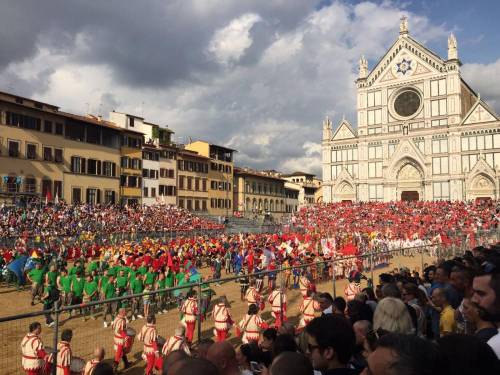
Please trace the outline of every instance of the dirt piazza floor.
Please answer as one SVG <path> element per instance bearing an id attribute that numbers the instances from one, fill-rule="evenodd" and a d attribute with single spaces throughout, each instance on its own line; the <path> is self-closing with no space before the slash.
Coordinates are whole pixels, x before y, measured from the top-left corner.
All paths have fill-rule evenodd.
<path id="1" fill-rule="evenodd" d="M 59 331 L 68 328 L 73 329 L 73 339 L 71 343 L 73 354 L 86 360 L 90 359 L 93 351 L 98 346 L 103 346 L 106 351 L 106 357 L 109 362 L 113 355 L 113 336 L 111 328 L 103 328 L 102 312 L 98 312 L 96 320 L 88 320 L 84 322 L 81 316 L 71 317 L 66 313 L 61 316 Z M 42 334 L 44 345 L 53 347 L 54 329 L 46 327 L 44 317 L 39 317 L 0 323 L 0 354 L 1 374 L 22 374 L 20 344 L 23 337 L 28 331 L 29 324 L 36 320 L 42 323 Z M 30 306 L 30 295 L 28 290 L 18 291 L 12 288 L 2 287 L 0 291 L 0 317 L 42 310 L 42 305 Z M 240 286 L 235 280 L 212 287 L 218 295 L 226 295 L 231 307 L 231 313 L 234 321 L 238 322 L 244 315 L 247 309 L 247 303 L 240 300 Z M 419 255 L 415 257 L 398 256 L 393 258 L 388 266 L 374 270 L 374 279 L 376 283 L 379 273 L 405 266 L 412 270 L 416 269 L 421 270 L 422 261 L 429 264 L 434 261 L 426 254 L 423 258 Z M 157 316 L 157 329 L 159 334 L 164 337 L 171 336 L 179 323 L 180 317 L 178 309 L 174 307 L 166 313 Z M 133 367 L 121 371 L 122 374 L 143 374 L 145 364 L 141 357 L 142 343 L 136 341 L 129 356 Z M 287 290 L 287 297 L 288 301 L 287 316 L 291 322 L 298 324 L 299 318 L 299 307 L 302 301 L 299 290 Z M 209 317 L 202 325 L 202 338 L 213 338 L 213 320 Z M 321 292 L 325 291 L 333 294 L 333 280 L 329 279 L 317 284 L 317 290 Z M 337 296 L 343 296 L 343 292 L 347 282 L 343 279 L 336 281 Z M 261 316 L 267 321 L 273 323 L 268 302 Z M 138 332 L 145 323 L 144 318 L 129 323 Z M 236 346 L 242 342 L 236 335 L 233 327 L 229 341 Z M 202 273 L 207 274 L 209 269 L 203 269 Z M 119 369 L 123 368 L 122 362 Z M 367 285 L 363 281 L 362 286 Z"/>

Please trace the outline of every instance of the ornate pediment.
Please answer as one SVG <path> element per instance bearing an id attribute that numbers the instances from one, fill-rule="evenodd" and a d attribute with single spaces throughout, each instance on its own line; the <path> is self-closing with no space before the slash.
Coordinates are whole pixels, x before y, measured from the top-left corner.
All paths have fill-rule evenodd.
<path id="1" fill-rule="evenodd" d="M 460 125 L 466 125 L 494 121 L 498 120 L 498 117 L 492 109 L 483 101 L 479 97 L 475 104 L 471 108 L 462 121 Z"/>
<path id="2" fill-rule="evenodd" d="M 446 71 L 446 66 L 444 61 L 437 55 L 407 35 L 400 38 L 396 41 L 368 75 L 365 82 L 369 86 L 379 83 L 398 79 L 403 80 L 419 75 L 431 73 L 442 73 Z"/>
<path id="3" fill-rule="evenodd" d="M 347 182 L 348 183 L 351 185 L 355 184 L 354 183 L 353 177 L 351 175 L 344 166 L 343 166 L 340 173 L 338 175 L 336 179 L 336 184 L 334 184 L 338 187 L 343 183 Z"/>
<path id="4" fill-rule="evenodd" d="M 416 176 L 415 173 L 419 173 L 419 179 L 424 177 L 422 172 L 426 170 L 425 165 L 425 157 L 415 144 L 411 140 L 407 139 L 399 143 L 389 162 L 388 172 L 388 176 L 393 179 L 399 179 L 400 177 L 404 179 L 411 179 Z"/>
<path id="5" fill-rule="evenodd" d="M 332 137 L 332 140 L 340 140 L 345 139 L 356 138 L 357 136 L 356 132 L 354 130 L 347 120 L 344 119 L 339 125 L 334 133 Z"/>
<path id="6" fill-rule="evenodd" d="M 487 176 L 492 179 L 494 180 L 495 176 L 495 171 L 485 160 L 483 154 L 482 156 L 481 154 L 476 163 L 468 173 L 467 175 L 467 179 L 469 183 L 470 184 L 476 177 L 480 175 Z"/>

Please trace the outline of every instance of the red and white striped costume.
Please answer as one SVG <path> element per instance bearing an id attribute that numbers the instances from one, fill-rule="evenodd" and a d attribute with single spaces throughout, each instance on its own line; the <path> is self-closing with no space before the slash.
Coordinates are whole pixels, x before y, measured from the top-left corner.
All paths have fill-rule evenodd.
<path id="1" fill-rule="evenodd" d="M 225 304 L 226 303 L 219 302 L 214 306 L 212 314 L 213 318 L 215 322 L 214 327 L 214 331 L 218 342 L 225 341 L 227 333 L 231 327 L 233 322 L 230 314 L 229 310 Z"/>
<path id="2" fill-rule="evenodd" d="M 21 340 L 22 362 L 22 367 L 26 374 L 31 375 L 36 375 L 41 374 L 44 366 L 44 359 L 46 356 L 46 354 L 41 338 L 37 335 L 33 333 L 29 333 Z"/>
<path id="3" fill-rule="evenodd" d="M 300 291 L 303 297 L 306 297 L 307 295 L 307 291 L 310 287 L 311 285 L 311 281 L 305 276 L 301 276 L 299 279 L 299 285 Z"/>
<path id="4" fill-rule="evenodd" d="M 347 302 L 348 301 L 354 300 L 356 294 L 360 293 L 361 291 L 361 287 L 359 283 L 350 282 L 347 286 L 346 286 L 344 291 L 346 298 Z"/>
<path id="5" fill-rule="evenodd" d="M 172 352 L 178 350 L 183 350 L 187 355 L 191 355 L 190 350 L 183 336 L 179 336 L 175 335 L 174 336 L 170 336 L 165 343 L 162 349 L 162 353 L 165 357 L 167 356 Z"/>
<path id="6" fill-rule="evenodd" d="M 59 341 L 57 348 L 58 351 L 57 356 L 57 368 L 56 375 L 70 375 L 70 369 L 72 354 L 70 343 L 65 341 Z"/>
<path id="7" fill-rule="evenodd" d="M 127 320 L 126 318 L 119 315 L 118 314 L 112 323 L 112 327 L 114 334 L 114 347 L 115 351 L 117 350 L 117 346 L 122 345 L 124 345 L 125 341 L 127 325 Z"/>
<path id="8" fill-rule="evenodd" d="M 198 312 L 198 305 L 196 299 L 191 297 L 185 300 L 181 308 L 181 312 L 183 313 L 183 317 L 181 322 L 186 328 L 186 338 L 189 343 L 191 343 L 193 339 L 195 326 L 197 318 Z"/>
<path id="9" fill-rule="evenodd" d="M 155 325 L 149 323 L 142 327 L 137 339 L 144 343 L 143 350 L 142 358 L 146 361 L 146 365 L 145 374 L 148 375 L 152 374 L 154 367 L 155 363 L 156 353 L 158 351 L 157 342 L 157 333 Z"/>
<path id="10" fill-rule="evenodd" d="M 94 374 L 94 370 L 97 365 L 98 364 L 101 362 L 95 359 L 91 359 L 93 360 L 88 361 L 85 366 L 83 375 L 92 375 Z"/>
<path id="11" fill-rule="evenodd" d="M 250 286 L 246 292 L 245 297 L 245 298 L 247 301 L 248 305 L 255 304 L 258 306 L 259 306 L 261 299 L 261 297 L 259 293 L 255 287 L 254 286 Z"/>
<path id="12" fill-rule="evenodd" d="M 286 305 L 287 303 L 286 294 L 279 290 L 275 290 L 271 292 L 268 298 L 268 301 L 271 305 L 272 314 L 275 319 L 275 325 L 277 328 L 281 327 L 282 322 L 286 320 Z M 283 308 L 281 308 L 281 303 L 283 304 Z M 281 316 L 281 312 L 283 312 L 283 317 Z"/>
<path id="13" fill-rule="evenodd" d="M 305 297 L 300 307 L 300 312 L 302 313 L 302 317 L 299 323 L 299 324 L 298 328 L 301 329 L 305 327 L 310 321 L 314 319 L 315 315 L 315 312 L 320 310 L 321 309 L 318 301 L 315 300 L 311 297 Z"/>
<path id="14" fill-rule="evenodd" d="M 265 329 L 268 327 L 267 323 L 262 320 L 260 316 L 256 315 L 247 315 L 238 323 L 237 330 L 242 333 L 242 343 L 248 343 L 251 341 L 258 341 L 260 336 L 261 329 Z"/>

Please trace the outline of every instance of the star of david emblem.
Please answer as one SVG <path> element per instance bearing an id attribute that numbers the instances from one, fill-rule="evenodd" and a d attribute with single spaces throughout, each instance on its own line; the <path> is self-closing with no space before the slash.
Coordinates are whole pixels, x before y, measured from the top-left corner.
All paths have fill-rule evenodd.
<path id="1" fill-rule="evenodd" d="M 397 73 L 401 73 L 404 75 L 409 71 L 412 69 L 411 66 L 411 60 L 406 60 L 404 57 L 401 62 L 397 63 L 396 62 L 397 69 Z"/>

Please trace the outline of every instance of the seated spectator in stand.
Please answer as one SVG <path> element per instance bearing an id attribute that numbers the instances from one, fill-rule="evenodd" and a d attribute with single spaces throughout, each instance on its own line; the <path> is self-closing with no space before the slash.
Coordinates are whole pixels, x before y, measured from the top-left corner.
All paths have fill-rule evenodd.
<path id="1" fill-rule="evenodd" d="M 447 374 L 442 364 L 437 346 L 431 342 L 413 335 L 397 334 L 388 334 L 383 336 L 378 340 L 377 347 L 367 358 L 367 366 L 361 374 L 364 375 L 426 375 Z"/>
<path id="2" fill-rule="evenodd" d="M 446 291 L 442 288 L 435 288 L 432 293 L 432 301 L 436 309 L 440 311 L 439 326 L 439 333 L 440 337 L 450 334 L 455 333 L 456 331 L 455 310 L 451 306 L 448 300 Z"/>
<path id="3" fill-rule="evenodd" d="M 500 363 L 491 347 L 484 341 L 477 337 L 469 335 L 450 334 L 437 340 L 441 354 L 444 356 L 444 360 L 449 370 L 449 374 L 456 375 L 496 374 L 500 374 Z"/>
<path id="4" fill-rule="evenodd" d="M 415 332 L 410 315 L 406 306 L 401 300 L 391 297 L 384 297 L 378 304 L 374 314 L 373 325 L 375 331 L 381 329 L 387 332 L 406 334 L 411 334 Z"/>
<path id="5" fill-rule="evenodd" d="M 473 332 L 474 336 L 478 337 L 481 341 L 486 342 L 498 333 L 496 326 L 492 322 L 484 320 L 483 317 L 484 313 L 480 310 L 476 304 L 472 302 L 470 298 L 464 298 L 463 303 L 463 315 L 467 324 L 472 328 L 471 331 Z"/>
<path id="6" fill-rule="evenodd" d="M 308 343 L 308 352 L 314 369 L 320 371 L 324 375 L 353 375 L 357 374 L 356 370 L 348 368 L 348 364 L 354 351 L 355 343 L 355 335 L 353 330 L 349 323 L 345 318 L 332 314 L 313 319 L 306 327 L 306 331 Z"/>
<path id="7" fill-rule="evenodd" d="M 310 360 L 307 357 L 300 353 L 294 352 L 283 352 L 274 360 L 269 370 L 269 375 L 313 375 L 314 373 L 313 367 Z"/>

